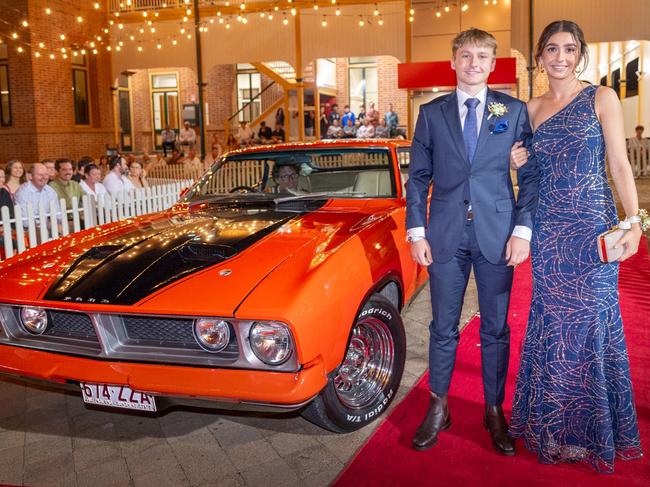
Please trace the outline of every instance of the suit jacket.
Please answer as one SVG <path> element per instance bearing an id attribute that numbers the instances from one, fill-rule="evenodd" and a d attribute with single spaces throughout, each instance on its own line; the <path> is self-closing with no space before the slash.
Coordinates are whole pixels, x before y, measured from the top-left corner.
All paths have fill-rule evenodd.
<path id="1" fill-rule="evenodd" d="M 426 227 L 426 235 L 431 247 L 433 260 L 442 263 L 451 260 L 460 244 L 466 223 L 467 211 L 470 204 L 473 212 L 476 237 L 481 251 L 490 263 L 504 263 L 505 247 L 515 225 L 523 225 L 532 229 L 532 221 L 537 205 L 539 177 L 537 162 L 531 147 L 532 134 L 525 104 L 509 95 L 487 89 L 486 104 L 473 161 L 469 161 L 464 144 L 456 92 L 438 98 L 421 106 L 412 143 L 407 196 L 407 228 Z M 517 141 L 522 141 L 532 154 L 528 162 L 517 171 L 519 194 L 516 202 L 510 176 L 509 160 L 511 147 Z M 508 112 L 500 117 L 491 117 L 487 106 L 493 102 L 505 104 Z M 427 201 L 429 189 L 432 184 L 432 189 L 427 218 Z"/>

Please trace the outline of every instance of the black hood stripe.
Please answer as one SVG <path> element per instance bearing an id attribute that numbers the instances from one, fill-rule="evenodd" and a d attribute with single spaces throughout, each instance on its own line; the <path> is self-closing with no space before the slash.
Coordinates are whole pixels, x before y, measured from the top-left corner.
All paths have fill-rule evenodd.
<path id="1" fill-rule="evenodd" d="M 229 209 L 218 211 L 205 210 L 193 211 L 153 221 L 147 225 L 139 225 L 129 232 L 91 249 L 76 259 L 47 291 L 44 298 L 48 300 L 108 304 L 132 305 L 160 289 L 190 274 L 220 263 L 233 257 L 291 220 L 304 214 L 267 208 L 249 209 Z"/>

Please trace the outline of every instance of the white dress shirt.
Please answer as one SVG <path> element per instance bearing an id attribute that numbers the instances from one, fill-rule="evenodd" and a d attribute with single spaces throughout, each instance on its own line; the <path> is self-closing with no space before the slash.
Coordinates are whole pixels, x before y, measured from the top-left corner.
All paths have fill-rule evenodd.
<path id="1" fill-rule="evenodd" d="M 114 172 L 110 171 L 105 177 L 103 181 L 103 184 L 108 192 L 113 196 L 115 196 L 119 193 L 123 191 L 129 191 L 135 189 L 134 185 L 127 177 L 123 176 L 119 176 Z"/>
<path id="2" fill-rule="evenodd" d="M 474 96 L 469 95 L 458 88 L 456 88 L 458 107 L 462 129 L 464 129 L 465 120 L 468 112 L 468 108 L 465 104 L 466 100 L 470 98 L 475 98 L 479 100 L 479 104 L 475 108 L 477 123 L 477 138 L 479 134 L 481 127 L 486 104 L 487 86 Z"/>
<path id="3" fill-rule="evenodd" d="M 476 95 L 472 96 L 466 93 L 459 88 L 456 88 L 457 102 L 461 124 L 461 128 L 463 128 L 468 111 L 468 107 L 464 104 L 468 98 L 477 98 L 479 102 L 475 109 L 477 122 L 477 138 L 480 132 L 486 105 L 487 90 L 487 86 L 480 90 Z M 532 237 L 532 230 L 526 226 L 516 225 L 513 229 L 512 235 L 521 238 L 525 240 L 530 241 Z M 415 227 L 407 230 L 407 236 L 417 238 L 425 238 L 425 227 Z M 471 210 L 471 203 L 468 209 Z"/>
<path id="4" fill-rule="evenodd" d="M 38 216 L 39 212 L 39 207 L 43 205 L 47 214 L 50 213 L 51 204 L 53 201 L 57 214 L 57 219 L 61 221 L 60 207 L 58 195 L 54 189 L 47 184 L 39 191 L 30 180 L 20 186 L 15 194 L 16 204 L 20 205 L 23 215 L 23 220 L 26 225 L 27 211 L 28 205 L 31 205 L 34 212 L 36 224 L 40 224 Z"/>
<path id="5" fill-rule="evenodd" d="M 80 185 L 84 192 L 85 193 L 96 198 L 101 194 L 107 193 L 106 187 L 101 183 L 95 183 L 94 192 L 83 179 L 80 183 Z"/>

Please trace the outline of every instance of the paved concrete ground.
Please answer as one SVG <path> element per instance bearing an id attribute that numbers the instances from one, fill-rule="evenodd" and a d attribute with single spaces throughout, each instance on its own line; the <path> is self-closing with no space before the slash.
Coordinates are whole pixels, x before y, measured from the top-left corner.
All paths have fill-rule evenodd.
<path id="1" fill-rule="evenodd" d="M 302 485 L 311 487 L 329 485 L 379 423 L 354 433 L 339 435 L 322 430 L 295 414 L 281 416 L 192 410 L 175 410 L 153 417 L 111 411 L 86 409 L 80 396 L 47 387 L 36 387 L 8 379 L 0 379 L 0 484 L 39 486 L 85 486 L 100 487 L 105 485 L 132 486 L 284 486 Z M 394 406 L 405 394 L 427 368 L 428 338 L 427 326 L 431 314 L 426 287 L 403 314 L 407 333 L 408 352 L 404 375 Z M 464 324 L 476 311 L 475 287 L 471 283 L 461 320 Z"/>
<path id="2" fill-rule="evenodd" d="M 106 485 L 129 486 L 267 486 L 271 485 L 286 486 L 301 485 L 313 487 L 327 485 L 332 481 L 376 427 L 377 423 L 355 433 L 344 435 L 330 434 L 295 415 L 271 416 L 192 410 L 176 410 L 154 417 L 85 409 L 81 397 L 53 389 L 30 386 L 0 378 L 0 483 L 33 486 L 75 485 L 99 487 Z M 427 365 L 427 325 L 431 312 L 426 288 L 403 314 L 408 337 L 408 355 L 402 384 L 393 406 L 404 396 L 425 370 Z M 475 286 L 471 280 L 463 310 L 462 323 L 466 322 L 477 310 Z M 642 207 L 650 208 L 650 178 L 638 182 Z"/>

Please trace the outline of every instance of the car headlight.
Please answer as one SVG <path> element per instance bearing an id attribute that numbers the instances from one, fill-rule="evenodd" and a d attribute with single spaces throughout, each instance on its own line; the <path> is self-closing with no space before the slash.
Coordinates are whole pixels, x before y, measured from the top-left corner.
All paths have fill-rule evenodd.
<path id="1" fill-rule="evenodd" d="M 255 322 L 252 326 L 249 333 L 249 339 L 252 350 L 257 357 L 263 362 L 269 365 L 280 365 L 286 361 L 290 356 L 293 348 L 290 331 L 286 325 L 279 323 L 271 323 Z"/>
<path id="2" fill-rule="evenodd" d="M 202 348 L 210 352 L 218 352 L 224 349 L 230 341 L 230 327 L 227 321 L 218 319 L 200 318 L 195 320 L 194 329 L 194 335 L 197 342 Z"/>
<path id="3" fill-rule="evenodd" d="M 42 308 L 24 307 L 20 311 L 21 322 L 25 330 L 30 333 L 36 335 L 41 335 L 46 331 L 48 324 L 48 318 L 46 310 Z"/>

